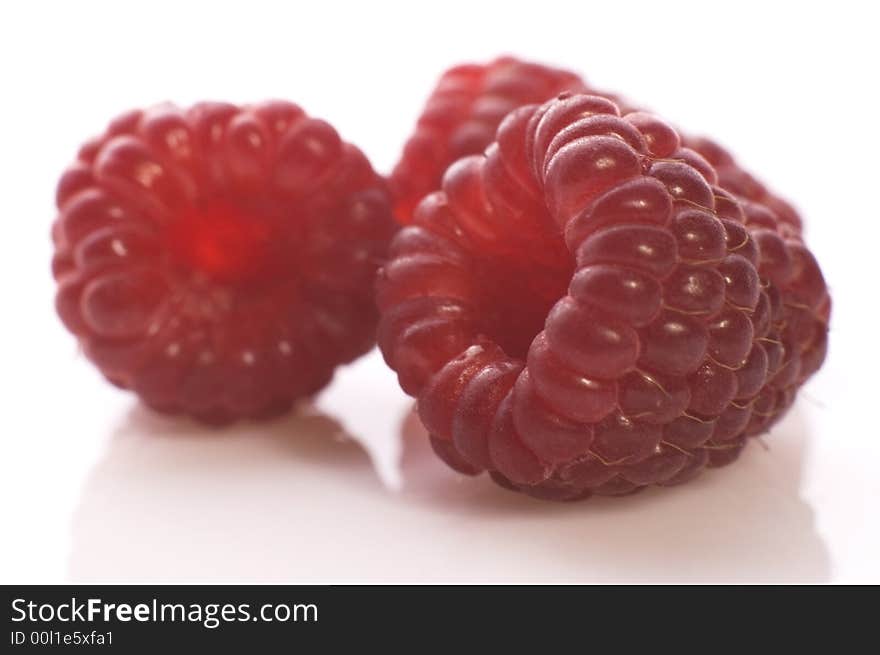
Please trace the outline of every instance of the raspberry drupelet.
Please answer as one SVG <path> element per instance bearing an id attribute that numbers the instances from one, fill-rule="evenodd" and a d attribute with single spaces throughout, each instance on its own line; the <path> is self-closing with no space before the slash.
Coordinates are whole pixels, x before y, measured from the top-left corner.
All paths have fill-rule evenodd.
<path id="1" fill-rule="evenodd" d="M 802 222 L 798 212 L 785 200 L 776 195 L 750 173 L 741 168 L 729 152 L 709 138 L 682 136 L 682 144 L 697 152 L 715 168 L 719 185 L 735 195 L 747 204 L 747 213 L 753 213 L 752 220 L 758 221 L 762 210 L 752 203 L 760 204 L 773 211 L 777 219 L 797 231 L 801 230 Z M 764 219 L 769 226 L 769 221 Z"/>
<path id="2" fill-rule="evenodd" d="M 622 117 L 613 101 L 597 96 L 565 94 L 543 105 L 522 107 L 507 115 L 484 154 L 461 158 L 445 174 L 441 190 L 427 196 L 416 209 L 414 220 L 392 240 L 388 262 L 378 275 L 379 345 L 405 391 L 418 399 L 418 411 L 436 453 L 457 471 L 473 475 L 485 470 L 502 486 L 548 500 L 575 500 L 594 495 L 627 495 L 651 485 L 673 485 L 688 481 L 706 468 L 734 462 L 750 437 L 763 433 L 791 406 L 797 388 L 820 367 L 826 352 L 830 301 L 819 265 L 802 241 L 799 226 L 783 220 L 769 205 L 743 201 L 717 184 L 717 172 L 701 155 L 682 146 L 677 132 L 658 118 L 638 111 Z"/>
<path id="3" fill-rule="evenodd" d="M 135 391 L 149 406 L 170 413 L 184 413 L 213 424 L 285 412 L 295 399 L 312 394 L 328 383 L 336 366 L 366 352 L 374 341 L 377 317 L 371 285 L 395 229 L 386 185 L 357 148 L 342 141 L 330 124 L 308 116 L 296 104 L 274 101 L 250 106 L 203 102 L 185 110 L 169 104 L 131 112 L 114 120 L 102 136 L 87 143 L 61 179 L 57 191 L 58 216 L 52 232 L 55 249 L 53 272 L 58 284 L 56 307 L 65 325 L 77 337 L 87 357 L 117 386 Z"/>

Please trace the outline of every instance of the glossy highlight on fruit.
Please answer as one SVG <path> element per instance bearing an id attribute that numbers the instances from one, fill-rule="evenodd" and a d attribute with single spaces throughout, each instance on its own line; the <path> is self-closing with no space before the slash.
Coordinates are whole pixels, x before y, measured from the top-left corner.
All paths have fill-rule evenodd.
<path id="1" fill-rule="evenodd" d="M 57 186 L 58 215 L 52 231 L 55 248 L 53 272 L 58 284 L 57 311 L 88 357 L 110 381 L 139 395 L 148 405 L 165 412 L 184 413 L 212 423 L 276 414 L 327 384 L 338 364 L 349 361 L 371 348 L 377 318 L 371 283 L 394 231 L 387 188 L 359 149 L 343 141 L 328 123 L 308 116 L 295 104 L 275 101 L 242 107 L 221 103 L 201 103 L 186 109 L 165 105 L 130 112 L 114 120 L 103 135 L 85 144 Z"/>
<path id="2" fill-rule="evenodd" d="M 819 265 L 802 240 L 800 225 L 753 196 L 746 199 L 719 185 L 719 174 L 709 160 L 683 145 L 677 131 L 655 116 L 637 111 L 621 116 L 618 106 L 606 97 L 566 93 L 544 104 L 520 107 L 507 115 L 484 153 L 461 158 L 446 171 L 441 189 L 422 199 L 410 224 L 391 241 L 389 260 L 378 275 L 379 345 L 405 391 L 418 399 L 418 411 L 438 455 L 462 474 L 488 473 L 502 486 L 544 499 L 577 500 L 593 495 L 627 495 L 651 485 L 667 486 L 687 482 L 705 469 L 734 462 L 750 437 L 763 433 L 790 408 L 797 390 L 821 365 L 826 353 L 830 300 Z"/>

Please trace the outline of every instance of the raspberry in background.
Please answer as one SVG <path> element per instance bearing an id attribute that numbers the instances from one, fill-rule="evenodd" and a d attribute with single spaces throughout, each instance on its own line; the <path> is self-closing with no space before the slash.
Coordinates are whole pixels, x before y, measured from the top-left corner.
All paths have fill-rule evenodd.
<path id="1" fill-rule="evenodd" d="M 137 393 L 149 406 L 168 413 L 185 413 L 211 423 L 277 414 L 289 408 L 295 399 L 315 393 L 329 382 L 335 367 L 364 353 L 374 343 L 376 316 L 371 284 L 395 228 L 386 187 L 359 149 L 341 140 L 329 123 L 307 116 L 296 104 L 273 101 L 245 107 L 207 102 L 184 109 L 168 104 L 127 113 L 114 120 L 102 136 L 85 144 L 60 181 L 57 192 L 58 217 L 52 229 L 58 313 L 90 359 L 112 383 Z"/>
<path id="2" fill-rule="evenodd" d="M 403 223 L 410 223 L 414 208 L 424 196 L 438 188 L 443 174 L 448 166 L 461 157 L 481 152 L 494 138 L 495 132 L 502 119 L 512 110 L 522 105 L 543 102 L 565 91 L 583 91 L 585 87 L 579 76 L 571 72 L 506 56 L 484 64 L 465 64 L 453 67 L 442 75 L 424 108 L 413 133 L 405 144 L 401 158 L 389 177 L 395 204 L 395 216 Z"/>
<path id="3" fill-rule="evenodd" d="M 405 391 L 418 399 L 418 412 L 437 454 L 456 470 L 473 475 L 485 470 L 502 486 L 548 500 L 577 500 L 593 495 L 626 495 L 650 486 L 686 483 L 704 469 L 734 462 L 750 437 L 764 433 L 790 408 L 798 388 L 819 368 L 826 354 L 830 301 L 819 265 L 803 242 L 798 226 L 785 221 L 769 205 L 741 199 L 718 185 L 717 172 L 705 158 L 682 145 L 678 133 L 660 119 L 638 111 L 623 116 L 608 98 L 576 94 L 511 111 L 483 154 L 461 158 L 446 171 L 441 188 L 420 202 L 412 222 L 392 240 L 388 262 L 378 275 L 379 345 Z"/>
<path id="4" fill-rule="evenodd" d="M 484 64 L 463 64 L 452 68 L 443 74 L 419 117 L 414 132 L 405 145 L 400 159 L 389 178 L 394 199 L 395 215 L 404 224 L 411 222 L 415 207 L 424 196 L 439 188 L 443 174 L 449 165 L 461 157 L 480 153 L 493 141 L 496 129 L 508 112 L 523 105 L 544 102 L 563 92 L 583 92 L 608 98 L 616 104 L 623 115 L 640 110 L 617 94 L 594 88 L 574 72 L 505 56 Z M 715 167 L 720 185 L 743 199 L 760 203 L 772 209 L 780 220 L 800 229 L 801 218 L 789 203 L 775 195 L 758 180 L 739 166 L 729 152 L 712 140 L 702 137 L 691 137 L 681 134 L 682 143 L 699 154 Z M 664 135 L 646 135 L 659 138 Z"/>

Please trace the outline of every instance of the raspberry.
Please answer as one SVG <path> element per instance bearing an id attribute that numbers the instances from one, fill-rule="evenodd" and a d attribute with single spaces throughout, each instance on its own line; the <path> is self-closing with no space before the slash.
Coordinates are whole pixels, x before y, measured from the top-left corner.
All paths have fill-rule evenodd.
<path id="1" fill-rule="evenodd" d="M 800 230 L 801 218 L 792 206 L 774 194 L 748 172 L 741 168 L 724 148 L 708 138 L 681 135 L 665 124 L 658 125 L 649 114 L 634 115 L 638 110 L 616 94 L 593 88 L 573 72 L 503 56 L 485 65 L 471 64 L 454 67 L 444 74 L 426 104 L 415 131 L 406 144 L 401 158 L 389 178 L 395 202 L 395 214 L 402 223 L 411 223 L 415 207 L 424 196 L 440 187 L 442 176 L 447 167 L 461 157 L 479 153 L 493 141 L 496 129 L 509 111 L 525 104 L 544 102 L 564 91 L 589 93 L 612 100 L 623 114 L 632 114 L 628 122 L 643 129 L 643 137 L 651 154 L 661 158 L 683 146 L 701 156 L 685 151 L 678 153 L 698 168 L 707 162 L 715 168 L 719 185 L 743 199 L 762 204 L 773 211 L 778 219 Z"/>
<path id="2" fill-rule="evenodd" d="M 56 308 L 65 325 L 78 338 L 86 355 L 110 381 L 139 395 L 149 405 L 164 412 L 185 413 L 212 423 L 282 413 L 298 397 L 313 393 L 328 383 L 336 365 L 353 359 L 371 347 L 377 315 L 372 299 L 371 281 L 394 230 L 387 190 L 361 151 L 343 141 L 329 124 L 308 116 L 297 106 L 280 101 L 243 107 L 207 102 L 184 110 L 168 104 L 126 114 L 113 121 L 103 136 L 86 144 L 58 184 L 57 203 L 60 213 L 52 231 L 55 248 L 53 271 L 58 284 Z"/>
<path id="3" fill-rule="evenodd" d="M 717 185 L 716 169 L 692 150 L 681 148 L 677 132 L 655 116 L 635 111 L 621 117 L 617 106 L 605 97 L 565 94 L 554 100 L 513 110 L 504 120 L 484 154 L 462 158 L 447 170 L 440 190 L 425 197 L 412 220 L 392 241 L 388 261 L 378 276 L 379 345 L 405 391 L 418 399 L 418 411 L 438 455 L 456 470 L 472 475 L 486 470 L 499 485 L 545 499 L 576 500 L 595 494 L 617 495 L 686 482 L 708 467 L 720 467 L 735 460 L 749 437 L 765 432 L 792 404 L 796 390 L 820 367 L 826 352 L 830 301 L 818 263 L 803 243 L 798 225 L 783 220 L 769 205 L 745 200 Z"/>
<path id="4" fill-rule="evenodd" d="M 442 176 L 448 165 L 463 156 L 478 153 L 493 140 L 498 125 L 508 112 L 525 104 L 543 102 L 566 90 L 584 90 L 583 81 L 574 73 L 502 56 L 486 65 L 470 64 L 456 66 L 443 74 L 419 118 L 415 132 L 405 145 L 401 159 L 389 177 L 395 200 L 395 214 L 402 223 L 411 222 L 413 210 L 422 197 L 439 187 Z"/>

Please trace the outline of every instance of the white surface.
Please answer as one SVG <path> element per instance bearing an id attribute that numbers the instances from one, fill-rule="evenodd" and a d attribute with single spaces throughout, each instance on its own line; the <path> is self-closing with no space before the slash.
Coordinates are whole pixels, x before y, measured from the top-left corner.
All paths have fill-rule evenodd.
<path id="1" fill-rule="evenodd" d="M 869 3 L 834 2 L 833 8 L 779 8 L 766 2 L 713 6 L 703 3 L 501 3 L 503 19 L 490 3 L 314 3 L 250 2 L 232 5 L 167 3 L 3 3 L 0 9 L 0 171 L 2 206 L 0 411 L 2 416 L 0 582 L 236 580 L 289 582 L 420 581 L 682 581 L 880 582 L 880 490 L 876 387 L 878 366 L 876 257 L 880 228 L 876 190 L 878 135 L 874 121 L 878 92 L 873 66 L 880 58 Z M 247 101 L 286 96 L 329 121 L 370 155 L 379 170 L 389 169 L 439 71 L 460 60 L 489 58 L 504 51 L 581 70 L 595 84 L 625 93 L 691 130 L 713 134 L 802 209 L 809 223 L 809 240 L 826 272 L 835 300 L 829 361 L 803 393 L 793 413 L 765 439 L 769 452 L 753 443 L 739 463 L 678 489 L 570 505 L 543 504 L 451 473 L 428 453 L 405 397 L 376 353 L 341 372 L 313 408 L 270 424 L 239 426 L 219 432 L 153 415 L 101 381 L 53 315 L 48 233 L 55 180 L 80 143 L 123 109 L 169 99 L 183 104 L 205 98 Z"/>

